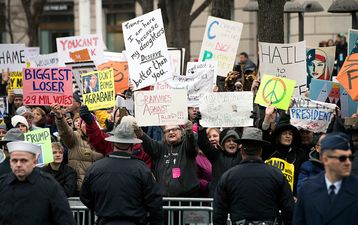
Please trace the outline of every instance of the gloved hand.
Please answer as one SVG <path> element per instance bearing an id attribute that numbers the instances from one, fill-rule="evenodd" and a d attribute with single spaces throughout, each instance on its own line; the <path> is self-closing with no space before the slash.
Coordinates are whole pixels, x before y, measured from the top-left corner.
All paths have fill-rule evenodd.
<path id="1" fill-rule="evenodd" d="M 133 123 L 133 128 L 135 133 L 137 137 L 138 138 L 139 138 L 143 137 L 144 133 L 142 129 L 140 128 L 136 122 Z"/>
<path id="2" fill-rule="evenodd" d="M 80 116 L 86 124 L 90 124 L 94 122 L 94 120 L 93 116 L 86 105 L 82 105 L 80 109 L 80 113 L 79 111 Z"/>
<path id="3" fill-rule="evenodd" d="M 195 114 L 195 116 L 193 120 L 193 123 L 196 123 L 199 127 L 200 125 L 200 121 L 202 118 L 200 111 L 197 111 Z"/>
<path id="4" fill-rule="evenodd" d="M 112 131 L 114 127 L 114 123 L 111 121 L 107 119 L 106 118 L 105 123 L 107 132 L 111 132 Z"/>

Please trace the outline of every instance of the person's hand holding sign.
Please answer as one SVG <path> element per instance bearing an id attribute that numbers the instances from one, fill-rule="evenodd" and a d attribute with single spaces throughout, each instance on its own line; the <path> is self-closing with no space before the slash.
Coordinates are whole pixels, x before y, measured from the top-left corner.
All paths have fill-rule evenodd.
<path id="1" fill-rule="evenodd" d="M 57 119 L 61 119 L 62 117 L 62 110 L 60 105 L 58 104 L 52 104 L 51 107 L 52 112 L 54 112 Z"/>
<path id="2" fill-rule="evenodd" d="M 2 84 L 7 84 L 10 78 L 10 74 L 9 69 L 6 70 L 6 72 L 3 68 L 2 71 Z"/>

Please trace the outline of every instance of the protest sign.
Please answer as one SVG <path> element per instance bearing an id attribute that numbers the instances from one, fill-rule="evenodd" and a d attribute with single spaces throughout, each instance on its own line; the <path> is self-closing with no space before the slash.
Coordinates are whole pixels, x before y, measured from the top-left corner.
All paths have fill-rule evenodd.
<path id="1" fill-rule="evenodd" d="M 349 55 L 346 59 L 337 77 L 337 79 L 339 82 L 344 88 L 348 93 L 354 101 L 358 101 L 358 53 L 354 53 L 354 54 Z"/>
<path id="2" fill-rule="evenodd" d="M 40 55 L 40 47 L 25 47 L 25 54 L 26 58 L 30 58 L 35 57 L 39 55 Z"/>
<path id="3" fill-rule="evenodd" d="M 349 117 L 353 114 L 357 112 L 358 101 L 352 101 L 352 99 L 344 88 L 338 83 L 322 80 L 318 80 L 314 79 L 311 83 L 309 99 L 316 100 L 322 102 L 331 103 L 335 104 L 340 107 L 341 117 Z"/>
<path id="4" fill-rule="evenodd" d="M 71 52 L 70 53 L 70 57 L 74 62 L 78 62 L 89 61 L 91 60 L 88 49 L 82 49 L 77 51 Z"/>
<path id="5" fill-rule="evenodd" d="M 241 33 L 243 28 L 243 24 L 233 21 L 223 19 L 215 17 L 209 16 L 207 22 L 204 35 L 199 57 L 199 61 L 215 60 L 218 61 L 218 76 L 226 77 L 227 73 L 233 69 L 239 44 Z"/>
<path id="6" fill-rule="evenodd" d="M 60 104 L 58 105 L 68 106 L 72 105 L 72 94 L 73 96 L 72 87 L 72 73 L 70 67 L 60 67 L 56 68 L 23 68 L 23 91 L 24 99 L 23 101 L 24 105 L 51 105 L 55 103 Z"/>
<path id="7" fill-rule="evenodd" d="M 0 44 L 0 72 L 2 72 L 2 70 L 12 72 L 22 71 L 22 70 L 26 65 L 25 45 L 23 44 Z"/>
<path id="8" fill-rule="evenodd" d="M 106 69 L 108 70 L 89 72 L 91 73 L 82 74 L 81 77 L 83 85 L 83 104 L 88 106 L 89 110 L 94 110 L 108 108 L 114 107 L 115 103 L 114 79 L 113 69 Z"/>
<path id="9" fill-rule="evenodd" d="M 358 30 L 350 29 L 349 28 L 348 37 L 348 49 L 347 47 L 348 52 L 348 56 L 352 54 L 358 53 Z"/>
<path id="10" fill-rule="evenodd" d="M 54 53 L 41 55 L 39 55 L 35 57 L 30 57 L 29 60 L 29 67 L 33 68 L 46 67 L 58 67 L 59 62 L 57 54 L 57 52 Z"/>
<path id="11" fill-rule="evenodd" d="M 172 71 L 165 35 L 161 11 L 162 10 L 158 9 L 123 23 L 122 24 L 123 32 L 126 50 L 126 57 L 128 62 L 130 78 L 134 86 L 134 90 L 137 90 L 167 79 L 172 76 Z"/>
<path id="12" fill-rule="evenodd" d="M 253 119 L 250 118 L 253 107 L 253 92 L 216 92 L 214 93 L 206 93 L 200 98 L 200 102 L 199 107 L 202 117 L 200 124 L 204 127 L 240 127 L 253 126 Z"/>
<path id="13" fill-rule="evenodd" d="M 23 94 L 23 89 L 22 91 L 23 83 L 23 77 L 22 72 L 10 72 L 8 91 L 9 93 L 9 96 L 11 91 L 15 93 L 13 94 Z"/>
<path id="14" fill-rule="evenodd" d="M 126 52 L 124 51 L 121 53 L 117 52 L 113 52 L 105 51 L 104 54 L 104 58 L 105 62 L 110 61 L 118 61 L 120 62 L 127 61 L 127 60 L 124 53 Z"/>
<path id="15" fill-rule="evenodd" d="M 135 116 L 139 126 L 150 126 L 173 125 L 182 125 L 186 123 L 188 119 L 187 102 L 187 90 L 161 90 L 159 91 L 142 91 L 134 92 L 135 108 Z"/>
<path id="16" fill-rule="evenodd" d="M 121 93 L 122 93 L 129 88 L 128 69 L 128 64 L 127 62 L 109 61 L 107 62 L 102 64 L 98 66 L 98 69 L 101 70 L 111 69 L 112 67 L 114 74 L 114 78 L 115 92 L 116 94 Z"/>
<path id="17" fill-rule="evenodd" d="M 281 170 L 291 187 L 291 191 L 293 191 L 294 181 L 294 175 L 295 171 L 294 169 L 294 165 L 283 160 L 284 159 L 276 158 L 271 158 L 265 161 L 265 163 L 269 165 L 273 166 Z"/>
<path id="18" fill-rule="evenodd" d="M 259 71 L 261 75 L 268 74 L 289 79 L 297 81 L 295 87 L 293 96 L 297 97 L 304 94 L 307 88 L 306 73 L 307 75 L 306 66 L 306 44 L 304 40 L 302 42 L 286 44 L 279 44 L 259 42 L 259 58 L 260 62 Z"/>
<path id="19" fill-rule="evenodd" d="M 4 115 L 8 113 L 8 101 L 6 96 L 1 96 L 0 99 L 0 120 L 3 120 L 4 119 Z"/>
<path id="20" fill-rule="evenodd" d="M 83 87 L 81 77 L 82 74 L 88 73 L 97 70 L 95 65 L 94 65 L 93 61 L 89 61 L 87 62 L 78 62 L 66 63 L 66 66 L 71 66 L 72 70 L 73 77 L 72 82 L 73 80 L 73 90 L 74 92 L 79 91 L 80 95 L 82 95 L 83 91 Z"/>
<path id="21" fill-rule="evenodd" d="M 335 104 L 325 103 L 311 100 L 307 98 L 294 98 L 292 106 L 290 109 L 290 123 L 294 126 L 300 129 L 303 129 L 311 131 L 315 133 L 319 133 L 321 132 L 325 133 L 334 116 L 333 114 L 335 110 L 336 106 Z"/>
<path id="22" fill-rule="evenodd" d="M 294 89 L 296 81 L 284 78 L 277 77 L 269 75 L 264 75 L 255 98 L 255 103 L 265 106 L 269 105 L 271 103 L 272 106 L 275 106 L 280 109 L 287 110 L 289 106 Z"/>
<path id="23" fill-rule="evenodd" d="M 335 46 L 331 47 L 308 48 L 306 50 L 307 77 L 307 82 L 308 88 L 312 78 L 313 79 L 330 80 L 331 80 L 331 77 L 333 70 L 335 58 L 335 54 L 336 48 Z"/>
<path id="24" fill-rule="evenodd" d="M 25 141 L 32 142 L 30 143 L 42 145 L 41 146 L 41 151 L 39 156 L 38 159 L 37 165 L 40 166 L 53 162 L 53 154 L 52 150 L 51 137 L 49 128 L 39 128 L 24 134 L 25 138 Z"/>
<path id="25" fill-rule="evenodd" d="M 86 58 L 86 51 L 90 52 L 89 53 L 90 60 L 94 61 L 95 65 L 102 63 L 104 59 L 104 49 L 102 37 L 101 35 L 84 35 L 82 36 L 75 36 L 59 38 L 56 39 L 57 49 L 59 61 L 59 66 L 63 66 L 69 62 L 77 62 L 72 57 L 78 56 L 81 58 Z M 84 51 L 77 52 L 82 49 Z"/>
<path id="26" fill-rule="evenodd" d="M 171 62 L 171 66 L 173 74 L 174 75 L 179 75 L 183 74 L 184 66 L 185 48 L 168 48 L 169 56 Z"/>

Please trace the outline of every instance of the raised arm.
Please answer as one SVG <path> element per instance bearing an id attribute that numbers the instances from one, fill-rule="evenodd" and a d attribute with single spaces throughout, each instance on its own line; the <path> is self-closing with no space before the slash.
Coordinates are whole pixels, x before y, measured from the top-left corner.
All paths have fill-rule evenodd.
<path id="1" fill-rule="evenodd" d="M 63 115 L 62 114 L 60 106 L 57 104 L 53 104 L 51 107 L 53 112 L 55 113 L 56 120 L 56 123 L 58 130 L 59 135 L 64 144 L 69 148 L 72 148 L 78 144 L 78 138 L 73 130 L 67 123 Z"/>

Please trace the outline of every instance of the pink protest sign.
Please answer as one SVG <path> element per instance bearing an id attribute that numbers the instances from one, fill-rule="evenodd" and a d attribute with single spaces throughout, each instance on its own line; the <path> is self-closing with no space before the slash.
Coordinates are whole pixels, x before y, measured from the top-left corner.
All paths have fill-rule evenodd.
<path id="1" fill-rule="evenodd" d="M 72 71 L 70 67 L 59 67 L 57 68 L 23 68 L 23 87 L 24 105 L 50 105 L 54 103 L 65 106 L 69 106 L 72 105 Z"/>

